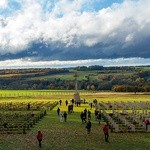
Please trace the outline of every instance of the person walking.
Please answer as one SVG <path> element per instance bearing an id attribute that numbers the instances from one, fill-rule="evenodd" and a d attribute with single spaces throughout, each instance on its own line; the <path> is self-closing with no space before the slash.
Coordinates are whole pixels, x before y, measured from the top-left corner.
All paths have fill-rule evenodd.
<path id="1" fill-rule="evenodd" d="M 84 119 L 84 115 L 83 110 L 80 115 L 80 117 L 82 121 L 83 124 Z"/>
<path id="2" fill-rule="evenodd" d="M 59 102 L 60 104 L 61 107 L 62 102 L 61 98 Z"/>
<path id="3" fill-rule="evenodd" d="M 98 111 L 97 120 L 99 123 L 100 125 L 101 119 L 101 113 L 99 112 Z"/>
<path id="4" fill-rule="evenodd" d="M 103 131 L 105 138 L 105 142 L 110 142 L 108 141 L 109 135 L 109 129 L 107 123 L 105 123 L 103 127 Z"/>
<path id="5" fill-rule="evenodd" d="M 68 104 L 68 100 L 65 101 L 67 107 Z"/>
<path id="6" fill-rule="evenodd" d="M 63 112 L 60 112 L 60 122 L 63 122 L 64 114 Z"/>
<path id="7" fill-rule="evenodd" d="M 86 125 L 87 133 L 89 134 L 91 131 L 91 123 L 89 119 Z"/>
<path id="8" fill-rule="evenodd" d="M 87 115 L 89 120 L 91 120 L 91 112 L 92 111 L 88 110 Z"/>
<path id="9" fill-rule="evenodd" d="M 94 113 L 95 115 L 95 120 L 97 120 L 97 116 L 99 112 L 96 108 Z"/>
<path id="10" fill-rule="evenodd" d="M 58 106 L 57 113 L 59 117 L 60 114 L 60 108 Z"/>
<path id="11" fill-rule="evenodd" d="M 41 131 L 38 131 L 37 138 L 39 145 L 40 149 L 42 147 L 41 143 L 43 138 L 43 133 L 42 135 Z"/>
<path id="12" fill-rule="evenodd" d="M 66 123 L 67 119 L 67 114 L 65 110 L 64 115 L 64 120 Z"/>

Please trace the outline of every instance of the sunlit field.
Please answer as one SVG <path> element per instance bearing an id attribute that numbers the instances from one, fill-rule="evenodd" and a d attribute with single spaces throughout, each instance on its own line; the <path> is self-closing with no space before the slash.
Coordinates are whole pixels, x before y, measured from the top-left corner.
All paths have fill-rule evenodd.
<path id="1" fill-rule="evenodd" d="M 8 91 L 2 90 L 4 91 L 0 91 L 0 103 L 9 102 L 15 103 L 20 102 L 26 105 L 29 103 L 31 104 L 31 107 L 36 103 L 42 102 L 43 105 L 49 103 L 58 102 L 61 98 L 62 102 L 61 107 L 59 104 L 51 110 L 48 108 L 46 108 L 47 114 L 44 118 L 40 120 L 25 134 L 0 134 L 0 150 L 34 150 L 39 149 L 38 144 L 36 138 L 37 131 L 40 130 L 42 131 L 44 137 L 42 143 L 42 149 L 45 150 L 101 150 L 99 149 L 106 150 L 142 150 L 149 149 L 150 143 L 150 133 L 114 133 L 110 132 L 109 144 L 104 141 L 104 136 L 102 131 L 102 127 L 104 123 L 104 119 L 99 126 L 98 122 L 94 119 L 94 112 L 95 108 L 90 109 L 89 104 L 82 104 L 78 107 L 74 105 L 74 112 L 68 115 L 67 122 L 60 122 L 56 111 L 59 106 L 61 111 L 68 111 L 68 107 L 65 104 L 65 100 L 70 101 L 73 97 L 74 91 L 48 91 L 43 90 L 39 91 L 22 90 L 18 91 L 12 90 L 6 90 Z M 111 101 L 111 102 L 118 101 L 118 102 L 123 101 L 125 102 L 130 101 L 150 101 L 150 94 L 121 93 L 97 92 L 96 93 L 84 91 L 80 92 L 81 99 L 85 99 L 87 102 L 96 99 L 100 102 L 102 101 L 106 102 Z M 86 124 L 81 124 L 80 113 L 85 109 L 92 111 L 92 120 L 91 118 L 92 126 L 91 133 L 88 135 L 85 128 Z M 1 110 L 1 113 L 5 111 Z"/>
<path id="2" fill-rule="evenodd" d="M 64 100 L 68 99 L 69 100 L 73 98 L 74 91 L 72 90 L 58 90 L 60 91 L 54 90 L 0 90 L 0 95 L 1 101 L 5 100 L 10 101 L 19 101 L 23 100 L 27 101 L 40 100 L 57 100 L 61 99 Z M 91 100 L 96 99 L 99 101 L 148 101 L 150 97 L 150 94 L 148 93 L 136 93 L 138 94 L 132 93 L 124 93 L 106 92 L 96 92 L 84 91 L 80 91 L 79 90 L 81 99 Z"/>

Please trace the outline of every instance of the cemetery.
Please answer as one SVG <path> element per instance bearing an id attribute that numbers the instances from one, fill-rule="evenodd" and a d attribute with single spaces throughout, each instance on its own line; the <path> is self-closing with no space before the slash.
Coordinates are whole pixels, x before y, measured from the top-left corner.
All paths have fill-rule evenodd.
<path id="1" fill-rule="evenodd" d="M 102 111 L 102 116 L 106 122 L 108 122 L 110 128 L 112 132 L 150 132 L 150 125 L 146 124 L 147 119 L 149 122 L 150 114 L 150 102 L 125 102 L 115 102 L 113 103 L 109 101 L 107 102 L 103 102 L 103 101 L 94 107 L 99 110 Z M 48 102 L 40 102 L 24 103 L 26 102 L 18 103 L 20 102 L 16 103 L 9 102 L 11 103 L 6 103 L 2 102 L 4 103 L 0 103 L 0 119 L 0 134 L 9 133 L 7 134 L 19 133 L 23 133 L 25 134 L 27 130 L 28 130 L 46 115 L 46 113 L 47 109 L 53 110 L 52 109 L 56 106 L 57 106 L 58 102 L 52 102 L 54 103 Z"/>
<path id="2" fill-rule="evenodd" d="M 103 114 L 103 116 L 105 119 L 109 124 L 112 131 L 117 132 L 150 132 L 150 122 L 149 124 L 150 118 L 150 102 L 146 101 L 148 102 L 116 102 L 112 103 L 110 102 L 106 103 L 102 102 L 100 103 L 99 108 L 102 108 Z M 109 114 L 108 112 L 109 109 Z"/>
<path id="3" fill-rule="evenodd" d="M 0 134 L 25 134 L 45 116 L 46 114 L 47 109 L 53 110 L 52 109 L 59 103 L 55 102 L 51 103 L 52 102 L 33 102 L 29 103 L 23 102 L 4 102 L 0 103 Z"/>
<path id="4" fill-rule="evenodd" d="M 74 96 L 73 91 L 69 91 L 21 91 L 19 96 L 19 92 L 15 91 L 5 91 L 5 93 L 1 92 L 0 97 L 0 145 L 1 149 L 10 150 L 15 150 L 19 145 L 19 150 L 23 150 L 25 149 L 29 150 L 36 149 L 37 145 L 36 138 L 37 131 L 41 130 L 44 136 L 43 145 L 43 149 L 52 149 L 56 150 L 63 149 L 87 149 L 91 146 L 93 150 L 97 150 L 101 148 L 105 150 L 106 149 L 132 149 L 136 147 L 138 150 L 143 149 L 148 149 L 150 142 L 149 143 L 150 133 L 150 125 L 146 124 L 146 121 L 150 119 L 150 106 L 149 95 L 136 94 L 126 94 L 122 93 L 118 94 L 114 93 L 106 93 L 98 92 L 100 93 L 83 92 L 77 91 L 78 96 Z M 92 129 L 90 135 L 87 135 L 85 127 L 86 124 L 81 122 L 80 114 L 85 108 L 91 111 L 91 115 Z M 105 143 L 103 135 L 102 128 L 106 121 L 109 127 L 110 137 L 110 143 Z M 67 121 L 65 123 L 64 121 L 60 122 L 59 117 L 57 114 L 57 110 L 58 106 L 60 108 L 60 112 L 66 111 L 68 115 Z M 96 109 L 101 112 L 102 116 L 100 124 L 95 120 L 94 113 Z M 73 105 L 72 105 L 72 98 L 76 99 Z M 68 106 L 73 106 L 69 111 Z M 65 104 L 66 100 L 68 100 L 68 105 Z M 60 99 L 62 100 L 62 104 L 60 106 Z M 92 108 L 90 107 L 92 102 Z M 79 105 L 77 105 L 77 101 Z"/>

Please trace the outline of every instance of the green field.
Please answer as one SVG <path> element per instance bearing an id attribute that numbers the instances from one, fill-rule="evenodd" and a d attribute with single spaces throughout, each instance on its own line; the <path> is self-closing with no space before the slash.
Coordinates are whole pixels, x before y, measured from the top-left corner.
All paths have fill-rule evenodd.
<path id="1" fill-rule="evenodd" d="M 0 137 L 0 150 L 34 150 L 39 149 L 38 144 L 36 140 L 36 135 L 38 130 L 42 130 L 44 137 L 42 144 L 42 149 L 45 150 L 144 150 L 149 149 L 150 143 L 150 133 L 110 133 L 110 143 L 104 143 L 104 137 L 102 131 L 102 127 L 103 121 L 100 126 L 96 120 L 95 122 L 93 111 L 94 113 L 94 107 L 92 110 L 92 131 L 90 135 L 87 135 L 85 125 L 81 123 L 80 116 L 80 112 L 86 108 L 89 109 L 89 107 L 87 104 L 83 104 L 79 107 L 74 107 L 74 113 L 68 115 L 68 121 L 66 122 L 60 123 L 56 112 L 57 106 L 52 111 L 48 110 L 48 114 L 36 125 L 26 134 L 21 134 L 15 135 L 7 134 L 9 135 L 1 134 Z M 73 98 L 73 91 L 43 91 L 45 90 L 39 91 L 20 91 L 9 90 L 7 91 L 0 91 L 0 102 L 22 102 L 45 101 L 59 101 L 59 99 L 63 99 L 63 104 L 59 108 L 63 111 L 67 111 L 67 107 L 65 105 L 64 100 Z M 96 98 L 99 102 L 102 101 L 106 102 L 109 101 L 150 101 L 150 95 L 146 94 L 119 93 L 107 93 L 103 92 L 96 93 L 81 91 L 81 99 L 92 100 Z"/>
<path id="2" fill-rule="evenodd" d="M 102 71 L 94 70 L 92 71 L 78 71 L 78 80 L 80 81 L 85 80 L 97 80 L 97 81 L 99 80 L 98 76 L 101 75 L 109 75 L 107 74 L 111 75 L 109 74 L 114 75 L 123 75 L 127 77 L 131 76 L 134 73 L 131 71 L 126 71 L 126 72 L 121 70 L 113 71 Z M 54 79 L 69 80 L 74 80 L 74 77 L 73 77 L 76 71 L 74 70 L 70 70 L 70 72 L 69 73 L 65 73 L 50 75 L 42 76 L 38 77 L 34 77 L 31 79 L 48 79 L 46 80 Z M 87 75 L 90 78 L 88 79 L 87 79 Z"/>
<path id="3" fill-rule="evenodd" d="M 39 99 L 56 100 L 63 99 L 61 100 L 71 99 L 73 98 L 74 90 L 0 90 L 0 96 L 1 100 L 5 99 L 6 100 L 26 100 L 33 99 L 37 100 Z M 132 93 L 128 93 L 104 92 L 95 92 L 83 90 L 80 91 L 81 100 L 82 99 L 86 99 L 91 100 L 96 99 L 99 101 L 148 101 L 150 97 L 150 94 L 148 93 L 136 93 L 138 94 Z"/>
<path id="4" fill-rule="evenodd" d="M 74 80 L 74 76 L 73 78 L 75 71 L 71 70 L 70 71 L 69 73 L 63 73 L 59 74 L 49 75 L 37 77 L 31 78 L 34 79 L 41 79 L 42 78 L 50 80 L 48 79 L 54 79 L 69 80 Z M 78 79 L 79 81 L 86 80 L 87 80 L 86 76 L 88 75 L 91 81 L 92 80 L 98 80 L 98 76 L 99 72 L 97 71 L 87 71 L 85 74 L 85 71 L 78 71 L 78 77 L 79 75 Z"/>

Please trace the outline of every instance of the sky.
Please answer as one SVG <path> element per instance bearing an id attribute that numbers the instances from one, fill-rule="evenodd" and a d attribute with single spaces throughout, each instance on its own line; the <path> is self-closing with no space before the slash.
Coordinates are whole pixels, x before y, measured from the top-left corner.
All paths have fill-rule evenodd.
<path id="1" fill-rule="evenodd" d="M 0 69 L 11 68 L 49 67 L 68 67 L 84 65 L 88 66 L 91 65 L 118 66 L 150 65 L 150 16 L 150 0 L 0 0 Z"/>

